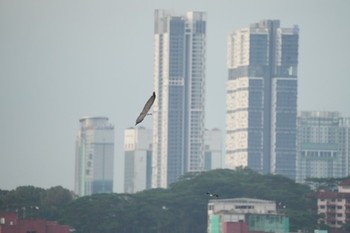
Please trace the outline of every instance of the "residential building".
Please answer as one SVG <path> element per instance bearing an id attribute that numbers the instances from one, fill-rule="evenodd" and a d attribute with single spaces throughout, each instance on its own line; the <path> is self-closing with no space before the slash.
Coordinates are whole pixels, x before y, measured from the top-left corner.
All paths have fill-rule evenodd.
<path id="1" fill-rule="evenodd" d="M 19 219 L 16 213 L 8 212 L 0 212 L 0 232 L 3 233 L 70 233 L 73 229 L 66 225 L 61 225 L 56 222 L 52 221 L 48 221 L 43 219 Z"/>
<path id="2" fill-rule="evenodd" d="M 301 183 L 305 181 L 306 178 L 334 178 L 345 177 L 349 175 L 350 139 L 350 118 L 341 117 L 340 112 L 318 111 L 303 111 L 298 114 L 297 126 L 298 132 L 298 136 L 297 173 L 297 177 L 296 181 Z"/>
<path id="3" fill-rule="evenodd" d="M 177 181 L 181 176 L 187 172 L 194 171 L 202 171 L 204 166 L 204 123 L 206 60 L 206 13 L 202 12 L 189 12 L 184 15 L 180 15 L 164 10 L 156 10 L 154 22 L 155 29 L 154 34 L 154 88 L 157 97 L 153 107 L 153 170 L 152 187 L 166 187 L 170 184 Z"/>
<path id="4" fill-rule="evenodd" d="M 125 157 L 124 176 L 124 193 L 135 193 L 147 189 L 151 188 L 152 160 L 152 130 L 143 127 L 133 128 L 134 127 L 124 130 L 124 153 Z"/>
<path id="5" fill-rule="evenodd" d="M 253 233 L 257 232 L 261 233 L 268 232 L 272 232 L 289 233 L 289 218 L 283 214 L 278 212 L 274 201 L 246 198 L 235 198 L 231 199 L 213 199 L 208 202 L 208 233 L 220 232 L 223 233 L 232 233 L 236 232 L 241 233 Z"/>
<path id="6" fill-rule="evenodd" d="M 113 193 L 114 157 L 114 126 L 109 122 L 107 117 L 101 116 L 93 116 L 91 117 L 84 117 L 80 119 L 80 129 L 76 141 L 75 182 L 75 193 L 80 196 L 90 195 L 97 193 Z"/>
<path id="7" fill-rule="evenodd" d="M 318 222 L 321 224 L 325 224 L 334 229 L 339 229 L 345 224 L 349 224 L 350 222 L 350 179 L 342 181 L 339 186 L 337 191 L 321 190 L 316 194 L 317 200 L 317 213 L 319 216 Z"/>
<path id="8" fill-rule="evenodd" d="M 220 129 L 215 128 L 210 130 L 208 129 L 205 130 L 205 149 L 204 166 L 204 170 L 220 169 L 223 168 L 223 164 L 222 145 L 222 133 Z"/>
<path id="9" fill-rule="evenodd" d="M 249 27 L 240 29 L 230 34 L 228 38 L 228 74 L 226 108 L 226 166 L 233 169 L 237 167 L 247 167 L 264 174 L 280 174 L 295 180 L 296 148 L 297 87 L 298 50 L 299 32 L 298 27 L 282 28 L 279 20 L 264 20 Z"/>

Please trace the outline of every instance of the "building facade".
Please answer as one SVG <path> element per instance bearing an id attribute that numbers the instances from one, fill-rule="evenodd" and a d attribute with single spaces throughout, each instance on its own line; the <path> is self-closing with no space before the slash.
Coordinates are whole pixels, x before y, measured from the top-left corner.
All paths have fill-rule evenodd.
<path id="1" fill-rule="evenodd" d="M 135 193 L 147 189 L 151 188 L 152 170 L 152 130 L 141 127 L 136 128 L 129 128 L 124 131 L 124 153 L 125 157 L 124 176 L 124 193 Z"/>
<path id="2" fill-rule="evenodd" d="M 72 228 L 66 225 L 61 225 L 56 222 L 52 221 L 47 221 L 43 219 L 19 219 L 16 213 L 8 212 L 0 212 L 0 232 L 3 233 L 68 233 L 72 232 Z"/>
<path id="3" fill-rule="evenodd" d="M 220 169 L 223 168 L 223 164 L 222 143 L 222 134 L 221 130 L 220 130 L 216 128 L 210 130 L 208 129 L 205 130 L 205 149 L 204 166 L 204 170 Z"/>
<path id="4" fill-rule="evenodd" d="M 319 217 L 318 222 L 321 224 L 325 224 L 334 229 L 340 229 L 344 225 L 350 223 L 350 179 L 342 181 L 339 186 L 337 191 L 321 190 L 317 193 L 317 213 Z"/>
<path id="5" fill-rule="evenodd" d="M 165 10 L 156 10 L 154 22 L 155 29 L 154 34 L 154 88 L 157 96 L 153 108 L 153 172 L 152 187 L 166 187 L 171 183 L 176 182 L 180 176 L 189 171 L 199 171 L 203 170 L 204 162 L 204 122 L 206 59 L 206 13 L 200 12 L 189 12 L 185 15 L 180 15 L 169 12 Z"/>
<path id="6" fill-rule="evenodd" d="M 231 199 L 224 199 L 210 200 L 208 204 L 208 233 L 231 233 L 236 232 L 241 233 L 260 232 L 258 233 L 271 232 L 289 233 L 289 218 L 284 215 L 277 212 L 276 203 L 271 201 L 247 198 L 235 198 Z"/>
<path id="7" fill-rule="evenodd" d="M 107 117 L 94 116 L 92 117 L 85 117 L 80 119 L 80 129 L 76 140 L 75 183 L 75 193 L 79 196 L 83 196 L 98 193 L 109 193 L 113 192 L 114 159 L 114 126 L 109 122 Z"/>
<path id="8" fill-rule="evenodd" d="M 295 180 L 296 148 L 297 87 L 298 49 L 299 34 L 297 25 L 291 28 L 280 28 L 280 20 L 264 20 L 249 27 L 238 30 L 229 35 L 228 42 L 228 73 L 226 107 L 226 164 L 228 168 L 247 167 L 264 174 L 270 173 L 283 175 Z"/>
<path id="9" fill-rule="evenodd" d="M 301 183 L 305 181 L 306 178 L 334 178 L 345 177 L 349 175 L 350 137 L 350 118 L 342 118 L 339 112 L 313 111 L 303 111 L 298 114 L 297 126 L 298 132 L 298 136 L 297 173 L 297 177 L 296 181 Z"/>

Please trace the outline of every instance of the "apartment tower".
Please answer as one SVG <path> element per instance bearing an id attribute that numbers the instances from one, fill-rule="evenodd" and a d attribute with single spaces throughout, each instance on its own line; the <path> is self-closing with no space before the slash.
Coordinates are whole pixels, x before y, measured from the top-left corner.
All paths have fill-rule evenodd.
<path id="1" fill-rule="evenodd" d="M 264 174 L 280 174 L 295 180 L 296 147 L 297 86 L 298 48 L 299 31 L 297 26 L 289 28 L 280 28 L 280 20 L 264 20 L 249 27 L 238 30 L 230 34 L 228 38 L 228 74 L 226 108 L 226 164 L 229 168 L 248 167 Z"/>
<path id="2" fill-rule="evenodd" d="M 189 12 L 185 15 L 180 15 L 164 10 L 155 10 L 154 21 L 154 88 L 157 97 L 154 104 L 153 111 L 153 171 L 152 187 L 166 187 L 171 183 L 176 182 L 185 172 L 203 170 L 204 144 L 204 120 L 206 61 L 206 13 L 200 12 Z"/>
<path id="3" fill-rule="evenodd" d="M 320 111 L 303 111 L 298 114 L 297 122 L 298 136 L 297 146 L 298 150 L 297 159 L 297 171 L 296 182 L 304 183 L 306 178 L 337 178 L 349 176 L 350 136 L 350 118 L 341 117 L 340 112 Z"/>

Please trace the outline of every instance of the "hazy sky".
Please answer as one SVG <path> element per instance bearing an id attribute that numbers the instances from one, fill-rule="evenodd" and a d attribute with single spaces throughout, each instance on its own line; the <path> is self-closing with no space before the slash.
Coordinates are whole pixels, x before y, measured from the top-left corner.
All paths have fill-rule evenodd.
<path id="1" fill-rule="evenodd" d="M 124 129 L 133 125 L 146 99 L 153 93 L 153 15 L 155 8 L 172 9 L 179 13 L 194 10 L 207 12 L 207 75 L 206 98 L 206 128 L 218 127 L 224 131 L 225 121 L 225 100 L 227 75 L 226 60 L 227 33 L 265 19 L 281 19 L 281 27 L 290 27 L 296 24 L 300 26 L 298 83 L 299 89 L 298 104 L 299 110 L 328 110 L 341 112 L 343 116 L 350 116 L 350 13 L 350 0 L 308 0 L 304 1 L 288 0 L 161 0 L 152 1 L 136 0 L 115 1 L 61 0 L 0 0 L 0 189 L 12 189 L 22 185 L 30 185 L 47 188 L 58 185 L 73 190 L 75 141 L 79 128 L 79 119 L 83 116 L 92 115 L 107 116 L 114 125 L 116 134 L 115 183 L 115 191 L 122 192 L 123 182 L 123 153 L 122 149 Z M 141 124 L 146 127 L 151 127 L 151 117 Z"/>

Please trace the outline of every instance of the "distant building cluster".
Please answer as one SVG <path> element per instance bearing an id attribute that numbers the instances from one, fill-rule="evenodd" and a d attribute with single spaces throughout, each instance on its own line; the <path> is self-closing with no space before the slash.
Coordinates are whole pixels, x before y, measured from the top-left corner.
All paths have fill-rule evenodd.
<path id="1" fill-rule="evenodd" d="M 211 169 L 248 167 L 262 174 L 279 174 L 302 183 L 308 178 L 344 177 L 350 175 L 350 118 L 344 118 L 337 112 L 297 111 L 299 30 L 298 26 L 281 27 L 279 20 L 264 20 L 234 31 L 228 37 L 226 104 L 226 126 L 224 132 L 220 129 L 205 129 L 205 118 L 207 18 L 206 13 L 196 11 L 179 14 L 164 10 L 156 10 L 154 16 L 154 67 L 153 84 L 156 97 L 152 110 L 152 128 L 134 127 L 124 130 L 124 192 L 133 193 L 152 188 L 165 188 L 188 172 L 206 171 Z M 113 192 L 114 156 L 114 146 L 115 142 L 114 127 L 105 116 L 91 116 L 80 119 L 80 128 L 76 142 L 75 193 L 80 196 Z"/>

